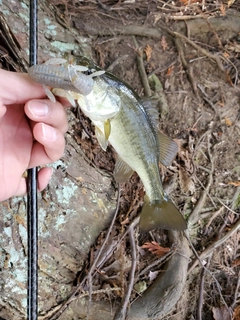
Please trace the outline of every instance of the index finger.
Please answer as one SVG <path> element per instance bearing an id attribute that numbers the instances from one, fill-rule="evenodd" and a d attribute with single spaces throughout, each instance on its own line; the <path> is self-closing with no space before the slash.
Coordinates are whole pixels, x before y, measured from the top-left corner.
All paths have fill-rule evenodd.
<path id="1" fill-rule="evenodd" d="M 33 81 L 27 74 L 23 73 L 18 73 L 4 70 L 0 68 L 0 98 L 4 105 L 16 104 L 23 103 L 31 99 L 40 99 L 46 97 L 46 95 L 43 86 Z"/>

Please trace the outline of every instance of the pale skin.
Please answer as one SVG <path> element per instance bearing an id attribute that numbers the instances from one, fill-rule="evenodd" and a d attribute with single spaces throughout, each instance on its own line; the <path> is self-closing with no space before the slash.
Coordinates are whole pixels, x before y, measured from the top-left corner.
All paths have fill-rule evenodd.
<path id="1" fill-rule="evenodd" d="M 42 86 L 31 80 L 27 74 L 16 73 L 7 71 L 0 69 L 0 201 L 3 201 L 13 196 L 20 196 L 25 194 L 27 190 L 26 179 L 22 177 L 24 171 L 30 168 L 47 164 L 56 161 L 63 155 L 65 144 L 64 133 L 66 133 L 68 127 L 66 113 L 63 105 L 59 102 L 52 102 L 48 99 Z M 52 174 L 52 168 L 46 167 L 40 169 L 38 175 L 38 189 L 41 191 L 46 187 Z"/>

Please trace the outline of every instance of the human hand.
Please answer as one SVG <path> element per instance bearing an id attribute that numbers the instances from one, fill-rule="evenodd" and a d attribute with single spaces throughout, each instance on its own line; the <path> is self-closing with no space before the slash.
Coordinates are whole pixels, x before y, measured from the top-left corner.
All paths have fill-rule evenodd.
<path id="1" fill-rule="evenodd" d="M 34 167 L 53 162 L 59 159 L 63 154 L 65 145 L 64 134 L 67 130 L 67 119 L 65 111 L 62 105 L 58 102 L 54 103 L 47 99 L 44 90 L 42 86 L 32 81 L 27 74 L 23 74 L 11 72 L 0 69 L 0 202 L 12 196 L 17 196 L 25 194 L 27 190 L 26 181 L 22 176 L 25 170 Z M 50 179 L 52 172 L 51 168 L 46 167 L 41 169 L 38 174 L 38 189 L 41 191 L 46 187 Z"/>

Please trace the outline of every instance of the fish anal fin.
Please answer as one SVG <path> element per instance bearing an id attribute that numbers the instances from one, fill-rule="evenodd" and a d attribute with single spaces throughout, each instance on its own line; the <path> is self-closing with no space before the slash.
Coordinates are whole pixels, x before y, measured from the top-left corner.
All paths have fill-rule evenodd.
<path id="1" fill-rule="evenodd" d="M 160 157 L 159 161 L 164 165 L 167 166 L 171 165 L 172 162 L 176 155 L 178 151 L 178 148 L 177 143 L 165 135 L 160 132 L 158 134 L 159 145 L 160 147 Z"/>
<path id="2" fill-rule="evenodd" d="M 134 171 L 122 158 L 118 156 L 115 166 L 114 173 L 114 177 L 117 182 L 121 183 L 125 182 L 130 178 Z"/>
<path id="3" fill-rule="evenodd" d="M 139 229 L 141 233 L 150 231 L 156 228 L 160 228 L 169 230 L 173 230 L 182 231 L 188 228 L 185 220 L 181 214 L 170 200 L 164 200 L 157 204 L 152 205 L 146 200 L 145 200 L 142 211 L 140 215 Z"/>

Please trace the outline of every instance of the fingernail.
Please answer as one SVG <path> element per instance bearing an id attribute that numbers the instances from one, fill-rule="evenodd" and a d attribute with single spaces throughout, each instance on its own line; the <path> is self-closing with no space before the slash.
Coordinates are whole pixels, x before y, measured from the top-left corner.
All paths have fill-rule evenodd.
<path id="1" fill-rule="evenodd" d="M 50 111 L 49 107 L 45 102 L 41 101 L 30 101 L 29 104 L 29 109 L 31 113 L 35 116 L 42 117 L 42 116 L 46 116 L 49 112 Z"/>
<path id="2" fill-rule="evenodd" d="M 50 126 L 46 125 L 47 124 L 42 124 L 42 131 L 44 139 L 48 140 L 49 141 L 55 141 L 57 138 L 57 134 L 55 129 Z"/>

